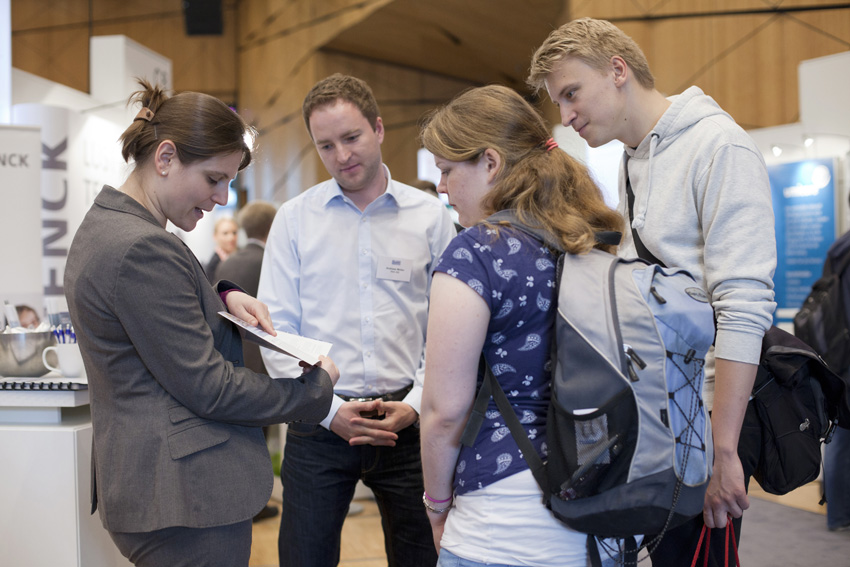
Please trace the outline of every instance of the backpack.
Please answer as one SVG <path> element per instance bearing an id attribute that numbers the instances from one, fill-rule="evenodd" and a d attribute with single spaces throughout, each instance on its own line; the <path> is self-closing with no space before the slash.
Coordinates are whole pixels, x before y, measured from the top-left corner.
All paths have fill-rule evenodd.
<path id="1" fill-rule="evenodd" d="M 761 426 L 760 454 L 753 476 L 766 492 L 779 495 L 785 494 L 817 478 L 821 468 L 821 443 L 829 443 L 839 420 L 843 424 L 850 423 L 850 406 L 847 399 L 847 387 L 843 379 L 831 370 L 811 347 L 798 338 L 774 326 L 767 331 L 763 342 L 761 359 L 754 386 L 751 406 L 756 413 Z"/>
<path id="2" fill-rule="evenodd" d="M 821 357 L 805 342 L 774 325 L 764 335 L 758 369 L 747 411 L 748 415 L 754 413 L 760 430 L 758 439 L 742 438 L 743 446 L 759 455 L 752 475 L 766 492 L 782 495 L 817 478 L 821 464 L 821 443 L 830 443 L 835 425 L 850 423 L 850 403 L 847 398 L 850 388 L 842 379 L 828 368 Z M 808 340 L 840 349 L 834 356 L 849 359 L 848 336 L 837 276 L 828 277 L 824 268 L 825 276 L 814 285 L 815 289 L 794 321 L 796 334 L 798 324 L 811 331 Z M 644 245 L 637 230 L 631 228 L 636 251 L 640 257 L 664 265 Z M 832 330 L 835 335 L 834 341 L 825 341 L 823 325 L 824 320 L 835 326 L 830 329 L 842 329 L 843 333 Z M 630 214 L 634 197 L 628 182 L 626 186 Z M 844 258 L 839 274 L 846 268 L 848 259 Z M 803 312 L 807 306 L 812 307 L 808 314 Z M 838 327 L 837 318 L 843 322 Z M 839 344 L 843 336 L 844 346 Z"/>
<path id="3" fill-rule="evenodd" d="M 657 266 L 640 259 L 623 259 L 595 248 L 584 255 L 562 254 L 558 260 L 557 308 L 552 359 L 552 393 L 547 418 L 547 462 L 543 463 L 527 438 L 517 416 L 488 366 L 461 442 L 473 445 L 491 394 L 543 492 L 543 501 L 558 519 L 571 528 L 587 534 L 591 560 L 600 561 L 593 536 L 621 538 L 664 531 L 701 513 L 713 460 L 711 428 L 702 400 L 705 355 L 714 338 L 713 312 L 705 293 L 686 271 Z M 487 222 L 505 221 L 559 251 L 561 245 L 550 235 L 522 224 L 512 211 L 502 211 L 490 217 Z M 626 552 L 636 554 L 633 538 Z"/>
<path id="4" fill-rule="evenodd" d="M 794 334 L 816 351 L 834 371 L 842 373 L 850 366 L 850 332 L 846 315 L 845 299 L 842 295 L 841 277 L 850 263 L 850 247 L 838 261 L 838 269 L 833 269 L 832 262 L 828 259 L 825 263 L 822 276 L 814 284 L 812 290 L 794 318 Z"/>

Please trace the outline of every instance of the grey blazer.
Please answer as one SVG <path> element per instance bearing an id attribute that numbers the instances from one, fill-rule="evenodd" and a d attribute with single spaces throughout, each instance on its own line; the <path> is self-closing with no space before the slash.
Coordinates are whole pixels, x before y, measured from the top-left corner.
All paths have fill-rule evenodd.
<path id="1" fill-rule="evenodd" d="M 105 529 L 120 532 L 146 532 L 172 526 L 205 527 L 225 525 L 250 519 L 269 501 L 273 480 L 271 463 L 260 425 L 291 421 L 320 422 L 328 413 L 334 389 L 328 375 L 320 368 L 294 379 L 273 379 L 242 367 L 241 339 L 234 326 L 216 313 L 224 308 L 218 291 L 211 286 L 194 254 L 175 236 L 165 231 L 140 203 L 107 186 L 99 194 L 74 237 L 65 268 L 65 292 L 84 361 L 90 389 L 93 430 L 93 509 L 97 505 Z"/>

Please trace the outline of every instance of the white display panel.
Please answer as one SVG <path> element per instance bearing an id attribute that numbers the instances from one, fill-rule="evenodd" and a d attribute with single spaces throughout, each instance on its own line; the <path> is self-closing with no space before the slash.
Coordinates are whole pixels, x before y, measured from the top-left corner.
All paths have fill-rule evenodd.
<path id="1" fill-rule="evenodd" d="M 41 156 L 40 133 L 39 128 L 0 125 L 0 243 L 0 302 L 7 300 L 14 304 L 28 304 L 40 312 L 42 285 L 41 271 L 42 261 L 41 232 Z"/>
<path id="2" fill-rule="evenodd" d="M 0 0 L 0 124 L 6 124 L 10 122 L 11 110 L 12 89 L 11 82 L 11 70 L 12 66 L 11 55 L 11 0 Z"/>

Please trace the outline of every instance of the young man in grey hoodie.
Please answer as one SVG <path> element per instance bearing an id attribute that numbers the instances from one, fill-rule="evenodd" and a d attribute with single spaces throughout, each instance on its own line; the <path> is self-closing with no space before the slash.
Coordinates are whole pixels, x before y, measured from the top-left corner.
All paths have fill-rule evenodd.
<path id="1" fill-rule="evenodd" d="M 669 531 L 652 555 L 653 567 L 688 565 L 692 559 L 703 523 L 710 528 L 723 528 L 730 516 L 740 537 L 740 518 L 749 505 L 746 487 L 757 457 L 743 445 L 740 458 L 738 452 L 739 438 L 758 363 L 763 333 L 770 327 L 775 306 L 772 279 L 776 264 L 774 221 L 768 176 L 762 156 L 748 134 L 708 96 L 695 86 L 668 99 L 657 90 L 647 60 L 636 43 L 610 22 L 586 18 L 569 22 L 552 33 L 533 56 L 528 83 L 537 89 L 545 88 L 560 111 L 563 126 L 571 126 L 593 148 L 617 139 L 625 144 L 619 182 L 620 212 L 632 222 L 619 250 L 620 256 L 637 257 L 640 243 L 664 265 L 687 269 L 710 296 L 717 321 L 714 376 L 707 365 L 705 400 L 712 413 L 715 459 L 702 517 Z M 714 560 L 722 564 L 724 536 L 722 530 L 711 538 Z M 633 232 L 637 231 L 640 242 L 636 245 Z"/>

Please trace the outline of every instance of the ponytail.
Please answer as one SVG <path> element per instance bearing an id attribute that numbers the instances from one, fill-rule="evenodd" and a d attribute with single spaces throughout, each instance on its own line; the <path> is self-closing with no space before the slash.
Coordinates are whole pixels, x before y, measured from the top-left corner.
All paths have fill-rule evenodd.
<path id="1" fill-rule="evenodd" d="M 256 133 L 237 113 L 218 99 L 202 93 L 186 92 L 168 97 L 159 85 L 152 85 L 144 79 L 138 79 L 141 89 L 130 96 L 128 105 L 137 104 L 142 107 L 132 123 L 119 138 L 122 144 L 122 155 L 126 163 L 133 159 L 137 168 L 146 164 L 162 141 L 169 140 L 175 144 L 178 159 L 184 164 L 234 152 L 242 152 L 241 170 L 250 165 L 254 140 Z"/>

